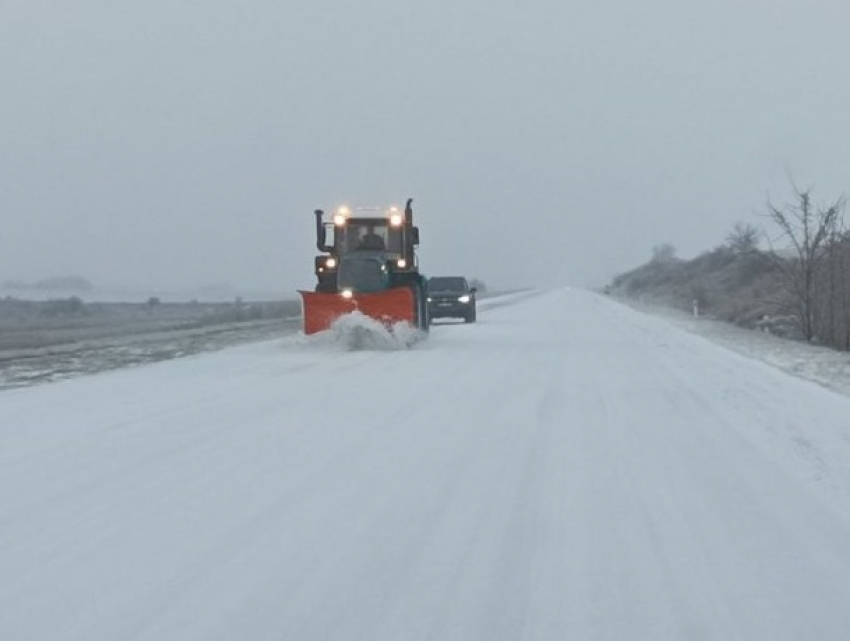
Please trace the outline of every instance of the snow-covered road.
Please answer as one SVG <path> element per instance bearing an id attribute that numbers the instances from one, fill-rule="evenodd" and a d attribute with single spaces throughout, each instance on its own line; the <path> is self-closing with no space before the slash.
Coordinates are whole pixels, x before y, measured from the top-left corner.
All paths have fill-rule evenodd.
<path id="1" fill-rule="evenodd" d="M 348 352 L 332 345 L 295 338 L 0 394 L 0 639 L 25 640 L 450 640 L 591 639 L 846 640 L 850 632 L 850 400 L 585 291 L 561 290 L 488 303 L 477 325 L 437 325 L 430 340 L 408 351 Z"/>

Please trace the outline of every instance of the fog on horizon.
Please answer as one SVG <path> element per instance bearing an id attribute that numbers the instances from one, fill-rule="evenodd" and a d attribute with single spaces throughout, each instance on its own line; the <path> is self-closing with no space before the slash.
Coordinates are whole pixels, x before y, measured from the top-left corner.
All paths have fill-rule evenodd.
<path id="1" fill-rule="evenodd" d="M 101 0 L 6 0 L 0 9 L 0 280 L 34 281 L 55 276 L 80 275 L 101 286 L 192 288 L 220 282 L 255 291 L 288 293 L 313 286 L 314 207 L 399 204 L 412 196 L 422 236 L 420 263 L 428 275 L 456 273 L 479 278 L 492 287 L 599 285 L 650 257 L 652 246 L 670 241 L 684 257 L 712 248 L 739 220 L 759 225 L 767 196 L 781 203 L 790 196 L 789 176 L 826 202 L 850 190 L 850 120 L 847 116 L 850 4 L 825 1 L 758 0 L 694 3 L 671 0 L 585 2 L 391 2 L 269 2 L 114 3 Z"/>

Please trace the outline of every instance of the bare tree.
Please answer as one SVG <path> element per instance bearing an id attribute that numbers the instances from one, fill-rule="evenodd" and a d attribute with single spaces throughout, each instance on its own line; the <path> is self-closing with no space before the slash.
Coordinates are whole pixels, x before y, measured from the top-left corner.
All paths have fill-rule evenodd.
<path id="1" fill-rule="evenodd" d="M 815 299 L 817 308 L 820 312 L 817 319 L 816 334 L 822 342 L 838 349 L 846 350 L 850 349 L 850 291 L 847 272 L 850 252 L 850 237 L 847 232 L 839 228 L 828 241 L 825 248 L 826 255 L 822 266 L 817 275 Z"/>
<path id="2" fill-rule="evenodd" d="M 843 225 L 844 196 L 827 206 L 815 205 L 812 201 L 811 190 L 801 191 L 795 187 L 795 201 L 779 208 L 768 202 L 768 216 L 780 229 L 780 237 L 790 242 L 790 256 L 785 256 L 775 250 L 772 243 L 768 257 L 786 280 L 793 301 L 800 330 L 807 340 L 814 339 L 818 321 L 818 310 L 815 297 L 818 275 L 828 256 L 827 246 Z"/>
<path id="3" fill-rule="evenodd" d="M 734 252 L 738 254 L 749 253 L 755 251 L 758 247 L 760 234 L 758 228 L 746 223 L 738 222 L 726 236 L 726 242 L 728 247 Z"/>

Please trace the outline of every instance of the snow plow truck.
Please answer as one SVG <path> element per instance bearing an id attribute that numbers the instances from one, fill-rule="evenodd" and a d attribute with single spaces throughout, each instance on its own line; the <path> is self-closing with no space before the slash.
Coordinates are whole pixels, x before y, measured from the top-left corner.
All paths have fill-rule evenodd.
<path id="1" fill-rule="evenodd" d="M 302 291 L 304 334 L 312 334 L 329 329 L 333 322 L 340 316 L 357 311 L 382 323 L 390 329 L 397 323 L 404 322 L 426 332 L 429 326 L 426 280 L 419 270 L 415 248 L 419 243 L 419 231 L 413 221 L 412 199 L 408 199 L 403 211 L 396 207 L 386 209 L 339 207 L 327 221 L 323 210 L 315 210 L 317 248 L 321 254 L 315 258 L 315 274 L 318 280 L 314 291 Z"/>

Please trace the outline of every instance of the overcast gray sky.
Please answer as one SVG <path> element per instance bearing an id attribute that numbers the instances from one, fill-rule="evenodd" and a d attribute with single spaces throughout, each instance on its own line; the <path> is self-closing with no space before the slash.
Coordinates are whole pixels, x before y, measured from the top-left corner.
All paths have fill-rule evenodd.
<path id="1" fill-rule="evenodd" d="M 494 287 L 567 284 L 596 285 L 648 258 L 652 245 L 671 241 L 685 257 L 718 244 L 736 220 L 756 220 L 768 193 L 781 202 L 788 194 L 788 174 L 829 200 L 850 189 L 850 3 L 836 0 L 607 0 L 540 0 L 322 1 L 0 0 L 0 281 L 77 274 L 99 283 L 179 288 L 217 282 L 281 292 L 312 286 L 313 209 L 341 204 L 389 204 L 413 195 L 422 235 L 421 262 L 425 272 L 477 275 Z"/>

